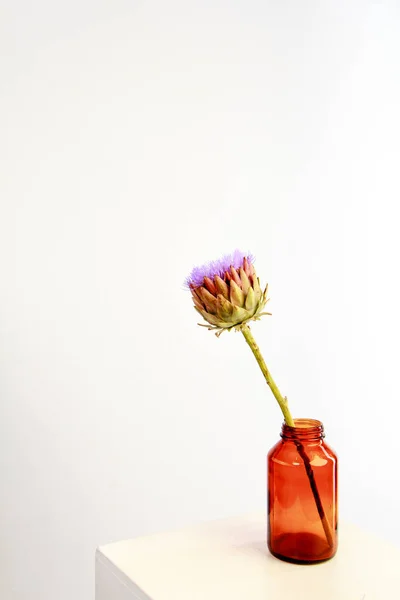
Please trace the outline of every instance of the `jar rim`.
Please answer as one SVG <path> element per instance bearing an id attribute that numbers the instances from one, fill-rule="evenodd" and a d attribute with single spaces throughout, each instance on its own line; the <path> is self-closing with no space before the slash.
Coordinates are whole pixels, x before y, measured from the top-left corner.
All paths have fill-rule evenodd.
<path id="1" fill-rule="evenodd" d="M 284 422 L 282 426 L 281 437 L 285 439 L 300 439 L 305 440 L 320 439 L 325 437 L 323 424 L 320 420 L 307 418 L 298 418 L 294 420 L 295 426 L 289 426 Z"/>
<path id="2" fill-rule="evenodd" d="M 306 418 L 295 418 L 294 421 L 295 425 L 294 427 L 290 426 L 285 423 L 284 422 L 284 426 L 289 428 L 293 430 L 298 429 L 311 429 L 317 427 L 323 427 L 323 425 L 321 421 L 316 419 Z"/>

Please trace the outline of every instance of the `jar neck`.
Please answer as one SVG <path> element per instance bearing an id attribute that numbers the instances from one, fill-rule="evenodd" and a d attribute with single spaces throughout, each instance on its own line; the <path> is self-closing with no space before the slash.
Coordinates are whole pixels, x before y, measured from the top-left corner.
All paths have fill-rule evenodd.
<path id="1" fill-rule="evenodd" d="M 323 439 L 325 437 L 323 425 L 321 421 L 312 419 L 294 419 L 295 426 L 291 427 L 284 423 L 282 424 L 281 436 L 283 440 L 302 441 L 314 441 Z"/>

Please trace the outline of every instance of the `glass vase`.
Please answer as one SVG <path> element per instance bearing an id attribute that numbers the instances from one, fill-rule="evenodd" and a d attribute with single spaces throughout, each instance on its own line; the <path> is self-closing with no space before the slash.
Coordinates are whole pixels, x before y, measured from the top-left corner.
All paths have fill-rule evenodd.
<path id="1" fill-rule="evenodd" d="M 295 427 L 290 427 L 284 423 L 281 432 L 281 439 L 270 451 L 267 458 L 268 468 L 268 548 L 275 557 L 294 563 L 307 564 L 319 562 L 332 558 L 337 551 L 337 457 L 332 449 L 324 442 L 324 426 L 319 420 L 305 419 L 295 419 Z"/>

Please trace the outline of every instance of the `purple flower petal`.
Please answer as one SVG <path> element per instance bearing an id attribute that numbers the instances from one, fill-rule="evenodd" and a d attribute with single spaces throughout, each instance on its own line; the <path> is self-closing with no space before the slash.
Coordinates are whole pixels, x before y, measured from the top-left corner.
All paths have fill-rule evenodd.
<path id="1" fill-rule="evenodd" d="M 232 253 L 226 255 L 215 261 L 211 261 L 203 265 L 194 268 L 186 279 L 184 284 L 187 288 L 203 286 L 204 278 L 208 277 L 212 280 L 216 274 L 223 278 L 226 271 L 232 266 L 236 269 L 239 269 L 243 264 L 243 260 L 245 256 L 250 264 L 254 264 L 254 256 L 246 254 L 237 249 Z"/>

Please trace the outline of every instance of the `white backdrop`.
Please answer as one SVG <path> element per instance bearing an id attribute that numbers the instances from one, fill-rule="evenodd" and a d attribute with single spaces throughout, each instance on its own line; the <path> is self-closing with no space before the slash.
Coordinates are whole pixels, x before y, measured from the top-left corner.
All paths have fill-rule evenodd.
<path id="1" fill-rule="evenodd" d="M 86 600 L 92 598 L 95 545 L 209 519 L 260 509 L 265 505 L 265 453 L 277 441 L 282 418 L 243 339 L 237 334 L 214 335 L 196 326 L 197 318 L 182 282 L 192 266 L 238 247 L 256 254 L 258 275 L 270 284 L 272 316 L 252 328 L 282 392 L 288 395 L 294 416 L 321 418 L 329 440 L 340 456 L 340 509 L 343 516 L 396 542 L 400 535 L 398 515 L 399 396 L 398 373 L 400 326 L 398 306 L 400 83 L 400 10 L 397 1 L 198 0 L 194 1 L 73 0 L 69 2 L 1 0 L 1 13 L 0 350 L 0 482 L 0 597 L 5 600 Z"/>

